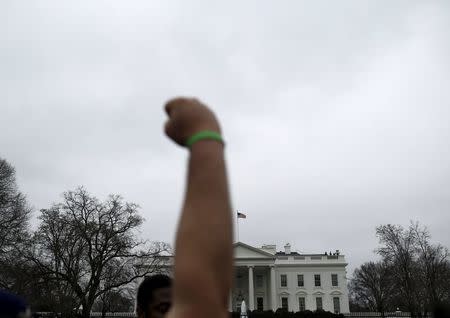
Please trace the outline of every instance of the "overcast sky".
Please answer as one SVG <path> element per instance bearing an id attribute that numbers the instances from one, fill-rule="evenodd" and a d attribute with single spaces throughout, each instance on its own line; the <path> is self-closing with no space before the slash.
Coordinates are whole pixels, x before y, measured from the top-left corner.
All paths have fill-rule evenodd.
<path id="1" fill-rule="evenodd" d="M 377 246 L 375 227 L 380 224 L 392 223 L 407 226 L 411 219 L 429 227 L 435 241 L 450 247 L 450 2 L 446 1 L 150 1 L 34 1 L 2 0 L 0 6 L 0 155 L 15 166 L 19 185 L 36 211 L 60 200 L 62 192 L 83 185 L 101 200 L 111 193 L 122 194 L 125 199 L 139 204 L 146 219 L 142 234 L 149 239 L 173 242 L 183 191 L 187 152 L 167 140 L 161 132 L 165 117 L 161 107 L 168 98 L 178 95 L 198 96 L 216 111 L 223 126 L 234 208 L 246 214 L 248 219 L 240 221 L 240 240 L 251 245 L 277 244 L 279 250 L 289 241 L 297 251 L 311 253 L 340 249 L 348 258 L 351 271 L 362 262 L 376 257 L 373 251 Z"/>

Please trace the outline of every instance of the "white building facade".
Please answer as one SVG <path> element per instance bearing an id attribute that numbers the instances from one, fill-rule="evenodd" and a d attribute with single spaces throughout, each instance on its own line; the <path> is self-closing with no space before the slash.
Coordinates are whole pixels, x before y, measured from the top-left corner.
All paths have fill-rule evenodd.
<path id="1" fill-rule="evenodd" d="M 281 307 L 294 312 L 305 310 L 314 311 L 318 309 L 338 313 L 349 313 L 349 305 L 346 272 L 347 263 L 344 256 L 337 251 L 333 253 L 315 254 L 300 254 L 296 252 L 292 252 L 289 243 L 285 246 L 283 252 L 276 252 L 276 245 L 266 245 L 260 248 L 253 247 L 238 241 L 234 246 L 235 267 L 234 282 L 229 304 L 229 310 L 239 311 L 243 299 L 250 310 L 275 310 Z"/>
<path id="2" fill-rule="evenodd" d="M 240 307 L 244 299 L 249 310 L 275 310 L 282 308 L 295 312 L 306 310 L 314 311 L 320 309 L 336 313 L 349 313 L 349 304 L 346 273 L 347 264 L 344 256 L 337 251 L 333 253 L 313 254 L 301 254 L 291 251 L 290 244 L 285 244 L 283 252 L 276 252 L 276 245 L 265 245 L 260 248 L 254 247 L 238 241 L 234 246 L 235 269 L 233 285 L 229 301 L 229 311 L 240 311 Z M 168 272 L 171 272 L 173 258 L 168 256 L 164 257 Z"/>

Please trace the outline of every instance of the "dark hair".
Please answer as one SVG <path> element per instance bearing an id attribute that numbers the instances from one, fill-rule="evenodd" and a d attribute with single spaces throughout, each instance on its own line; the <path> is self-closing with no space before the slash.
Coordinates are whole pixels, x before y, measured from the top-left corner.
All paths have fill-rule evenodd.
<path id="1" fill-rule="evenodd" d="M 169 276 L 162 274 L 156 274 L 158 275 L 148 276 L 143 280 L 139 286 L 137 293 L 136 302 L 136 306 L 137 310 L 141 310 L 145 312 L 147 311 L 148 305 L 153 299 L 153 291 L 157 289 L 166 288 L 172 286 L 172 280 Z"/>
<path id="2" fill-rule="evenodd" d="M 5 318 L 10 318 L 17 317 L 21 314 L 26 313 L 29 309 L 28 305 L 25 300 L 21 297 L 11 293 L 5 290 L 0 290 L 0 317 Z"/>
<path id="3" fill-rule="evenodd" d="M 434 309 L 433 316 L 435 318 L 446 318 L 450 317 L 450 304 L 440 303 L 436 305 Z"/>

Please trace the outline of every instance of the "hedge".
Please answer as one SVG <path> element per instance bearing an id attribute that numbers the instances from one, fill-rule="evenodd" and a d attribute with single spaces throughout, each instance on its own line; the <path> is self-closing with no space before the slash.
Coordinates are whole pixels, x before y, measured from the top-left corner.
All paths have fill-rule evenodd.
<path id="1" fill-rule="evenodd" d="M 309 311 L 309 310 L 298 312 L 289 312 L 285 310 L 279 309 L 275 312 L 271 310 L 267 311 L 256 311 L 248 312 L 248 318 L 344 318 L 344 314 L 336 314 L 326 311 Z M 231 318 L 240 318 L 240 312 L 231 312 Z"/>

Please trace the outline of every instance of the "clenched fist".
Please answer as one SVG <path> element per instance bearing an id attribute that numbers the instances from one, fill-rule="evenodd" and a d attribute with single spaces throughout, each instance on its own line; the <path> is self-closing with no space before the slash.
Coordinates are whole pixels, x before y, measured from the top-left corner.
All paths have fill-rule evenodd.
<path id="1" fill-rule="evenodd" d="M 194 98 L 176 98 L 171 100 L 165 105 L 165 109 L 169 117 L 169 118 L 165 125 L 165 133 L 174 141 L 178 144 L 184 146 L 189 137 L 201 131 L 207 130 L 221 133 L 220 127 L 217 119 L 212 111 L 198 100 Z"/>

